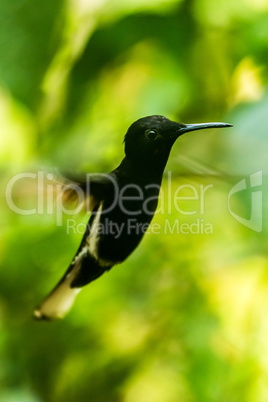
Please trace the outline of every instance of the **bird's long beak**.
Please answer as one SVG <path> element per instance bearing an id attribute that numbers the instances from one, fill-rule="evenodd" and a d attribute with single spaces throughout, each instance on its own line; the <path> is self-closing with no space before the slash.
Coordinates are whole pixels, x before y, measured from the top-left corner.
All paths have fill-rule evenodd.
<path id="1" fill-rule="evenodd" d="M 218 122 L 213 122 L 209 123 L 191 124 L 186 124 L 178 130 L 178 134 L 181 135 L 187 132 L 204 129 L 213 128 L 217 128 L 232 127 L 232 125 L 228 123 Z"/>

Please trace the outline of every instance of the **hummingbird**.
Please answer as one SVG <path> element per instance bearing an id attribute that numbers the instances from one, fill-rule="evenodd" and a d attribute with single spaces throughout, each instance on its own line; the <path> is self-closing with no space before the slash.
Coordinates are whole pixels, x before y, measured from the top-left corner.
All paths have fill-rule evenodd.
<path id="1" fill-rule="evenodd" d="M 34 317 L 39 320 L 45 319 L 50 320 L 64 317 L 73 305 L 76 296 L 83 287 L 96 279 L 115 265 L 124 262 L 140 243 L 152 220 L 157 207 L 159 194 L 164 170 L 166 165 L 173 145 L 180 136 L 192 131 L 204 129 L 231 127 L 231 124 L 221 122 L 194 124 L 177 123 L 159 115 L 153 115 L 138 119 L 128 129 L 124 138 L 125 156 L 119 166 L 108 174 L 102 174 L 88 175 L 86 181 L 82 181 L 77 184 L 84 193 L 91 198 L 90 207 L 91 215 L 81 242 L 75 255 L 64 275 L 53 289 L 34 312 Z"/>

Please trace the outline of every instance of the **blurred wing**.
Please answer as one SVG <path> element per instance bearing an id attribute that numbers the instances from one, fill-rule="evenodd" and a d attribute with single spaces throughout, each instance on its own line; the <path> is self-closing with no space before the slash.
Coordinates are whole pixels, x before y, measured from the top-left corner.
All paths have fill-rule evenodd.
<path id="1" fill-rule="evenodd" d="M 87 211 L 92 211 L 99 203 L 102 200 L 114 192 L 114 189 L 116 185 L 116 180 L 114 174 L 87 174 L 86 178 L 80 178 L 69 175 L 59 177 L 55 177 L 55 183 L 60 186 L 60 191 L 56 190 L 56 199 L 60 198 L 63 202 L 68 204 L 73 203 L 77 205 L 82 205 L 81 209 L 85 209 Z"/>

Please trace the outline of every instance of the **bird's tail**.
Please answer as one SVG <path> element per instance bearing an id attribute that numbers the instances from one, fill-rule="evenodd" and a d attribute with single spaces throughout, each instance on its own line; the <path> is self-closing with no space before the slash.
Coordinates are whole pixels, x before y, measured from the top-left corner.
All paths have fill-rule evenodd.
<path id="1" fill-rule="evenodd" d="M 39 320 L 49 320 L 63 318 L 68 313 L 74 302 L 76 296 L 83 286 L 102 275 L 107 270 L 111 267 L 101 267 L 93 257 L 87 252 L 82 251 L 74 260 L 63 277 L 49 295 L 45 298 L 41 304 L 34 312 L 34 317 Z"/>

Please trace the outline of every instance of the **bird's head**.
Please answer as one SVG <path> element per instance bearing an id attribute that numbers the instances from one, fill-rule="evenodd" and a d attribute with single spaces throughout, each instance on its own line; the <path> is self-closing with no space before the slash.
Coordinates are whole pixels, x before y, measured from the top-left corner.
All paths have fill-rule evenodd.
<path id="1" fill-rule="evenodd" d="M 126 157 L 133 160 L 138 164 L 155 165 L 155 167 L 159 166 L 163 169 L 167 161 L 172 146 L 178 137 L 187 132 L 208 128 L 218 128 L 232 126 L 227 123 L 214 123 L 192 124 L 184 124 L 174 122 L 162 116 L 156 115 L 140 118 L 130 126 L 125 137 L 125 149 Z"/>

